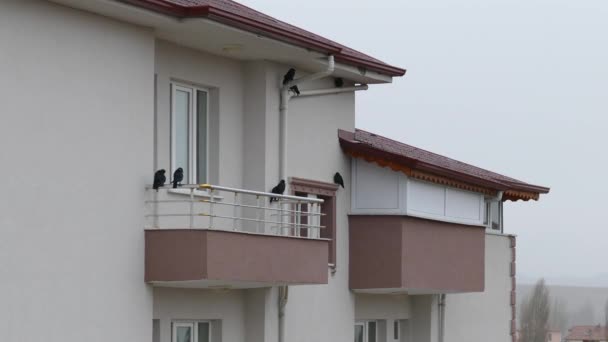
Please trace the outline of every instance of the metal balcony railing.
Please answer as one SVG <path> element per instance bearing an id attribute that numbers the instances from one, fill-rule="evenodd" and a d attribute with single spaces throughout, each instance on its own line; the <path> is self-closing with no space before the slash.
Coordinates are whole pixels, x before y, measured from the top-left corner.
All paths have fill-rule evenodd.
<path id="1" fill-rule="evenodd" d="M 325 227 L 320 225 L 322 213 L 321 209 L 322 199 L 306 197 L 283 195 L 205 184 L 187 184 L 175 189 L 167 187 L 162 187 L 157 191 L 153 190 L 151 186 L 147 187 L 146 202 L 146 229 L 174 229 L 178 228 L 227 230 L 263 234 L 294 236 L 308 238 L 320 238 L 320 230 Z"/>

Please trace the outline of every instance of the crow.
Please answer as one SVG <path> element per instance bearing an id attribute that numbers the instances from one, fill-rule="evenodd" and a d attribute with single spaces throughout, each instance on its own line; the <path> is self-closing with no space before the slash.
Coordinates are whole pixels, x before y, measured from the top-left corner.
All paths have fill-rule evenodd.
<path id="1" fill-rule="evenodd" d="M 344 181 L 340 173 L 338 172 L 336 172 L 333 179 L 335 184 L 337 184 L 343 187 L 344 189 Z"/>
<path id="2" fill-rule="evenodd" d="M 341 78 L 335 78 L 334 83 L 336 87 L 341 88 L 344 86 L 344 80 Z"/>
<path id="3" fill-rule="evenodd" d="M 290 68 L 288 72 L 284 75 L 283 81 L 283 85 L 285 85 L 293 80 L 295 76 L 296 71 L 294 68 Z"/>
<path id="4" fill-rule="evenodd" d="M 300 94 L 300 93 L 299 89 L 297 85 L 293 85 L 295 86 L 290 87 L 290 90 L 295 93 L 296 96 L 299 96 Z"/>
<path id="5" fill-rule="evenodd" d="M 177 188 L 178 186 L 182 182 L 184 174 L 183 173 L 183 169 L 180 167 L 174 172 L 173 177 L 173 188 Z"/>
<path id="6" fill-rule="evenodd" d="M 286 186 L 284 180 L 282 180 L 270 191 L 275 194 L 283 195 Z M 275 197 L 271 197 L 270 200 L 271 204 L 274 201 L 279 201 L 279 199 Z"/>
<path id="7" fill-rule="evenodd" d="M 158 192 L 159 187 L 165 186 L 164 185 L 166 181 L 165 170 L 163 169 L 159 169 L 161 170 L 156 171 L 154 175 L 153 189 L 154 189 Z"/>

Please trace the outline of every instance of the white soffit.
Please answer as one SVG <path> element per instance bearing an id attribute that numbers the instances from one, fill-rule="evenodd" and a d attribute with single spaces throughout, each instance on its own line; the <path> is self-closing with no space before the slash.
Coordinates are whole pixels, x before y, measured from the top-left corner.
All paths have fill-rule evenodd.
<path id="1" fill-rule="evenodd" d="M 111 0 L 50 0 L 50 1 L 74 8 L 98 14 L 115 19 L 148 28 L 154 32 L 157 38 L 173 42 L 177 44 L 224 57 L 246 61 L 251 60 L 267 60 L 292 66 L 302 71 L 315 72 L 326 69 L 326 54 L 296 46 L 202 18 L 178 19 L 122 3 Z M 356 67 L 336 62 L 335 77 L 342 77 L 362 84 L 388 83 L 392 82 L 392 77 Z"/>

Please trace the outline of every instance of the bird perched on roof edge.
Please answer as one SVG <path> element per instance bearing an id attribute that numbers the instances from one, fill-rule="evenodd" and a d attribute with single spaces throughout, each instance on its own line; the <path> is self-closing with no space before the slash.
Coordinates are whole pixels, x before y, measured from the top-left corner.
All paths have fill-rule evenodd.
<path id="1" fill-rule="evenodd" d="M 337 184 L 345 188 L 344 183 L 344 181 L 340 173 L 338 172 L 336 172 L 333 179 L 335 184 Z"/>
<path id="2" fill-rule="evenodd" d="M 173 175 L 173 188 L 177 188 L 181 183 L 183 180 L 184 173 L 183 175 L 183 170 L 180 166 L 178 169 L 176 169 Z"/>
<path id="3" fill-rule="evenodd" d="M 270 191 L 275 194 L 283 195 L 284 192 L 286 187 L 285 180 L 282 180 Z M 275 197 L 271 197 L 270 200 L 271 203 L 275 201 L 279 201 L 279 199 Z"/>
<path id="4" fill-rule="evenodd" d="M 159 187 L 165 186 L 164 185 L 166 181 L 165 171 L 164 169 L 160 169 L 155 172 L 154 176 L 153 189 L 157 191 L 158 192 Z"/>
<path id="5" fill-rule="evenodd" d="M 342 88 L 344 86 L 344 82 L 343 78 L 335 78 L 334 81 L 335 86 L 339 88 Z"/>

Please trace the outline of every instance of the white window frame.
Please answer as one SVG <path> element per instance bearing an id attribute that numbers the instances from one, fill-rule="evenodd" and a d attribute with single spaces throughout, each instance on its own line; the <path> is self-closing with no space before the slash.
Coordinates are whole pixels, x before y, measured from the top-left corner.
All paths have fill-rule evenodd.
<path id="1" fill-rule="evenodd" d="M 189 150 L 188 161 L 189 165 L 188 172 L 188 179 L 184 179 L 184 182 L 189 184 L 208 183 L 209 173 L 209 138 L 210 128 L 209 130 L 210 115 L 209 111 L 210 93 L 208 89 L 182 83 L 172 82 L 171 87 L 171 146 L 170 150 L 171 156 L 171 175 L 180 166 L 176 165 L 175 155 L 176 139 L 176 135 L 175 95 L 176 91 L 181 91 L 189 93 L 190 102 L 189 107 L 188 130 L 189 128 Z M 196 112 L 198 99 L 197 92 L 205 92 L 207 96 L 206 115 L 206 153 L 206 159 L 205 163 L 207 179 L 201 180 L 197 179 L 198 154 L 197 147 L 198 147 L 197 126 L 198 113 Z"/>
<path id="2" fill-rule="evenodd" d="M 497 201 L 493 200 L 485 200 L 484 217 L 484 223 L 488 231 L 499 233 L 497 232 L 503 233 L 504 225 L 504 202 L 498 200 L 498 229 L 494 229 L 492 226 L 493 215 L 492 214 L 491 205 Z"/>
<path id="3" fill-rule="evenodd" d="M 187 327 L 191 328 L 193 333 L 191 337 L 191 342 L 198 342 L 198 323 L 207 323 L 209 327 L 208 337 L 208 341 L 211 341 L 212 335 L 213 337 L 212 330 L 212 325 L 211 321 L 207 320 L 193 320 L 189 321 L 184 320 L 174 321 L 173 320 L 171 329 L 172 329 L 171 335 L 172 337 L 171 342 L 177 342 L 177 327 Z"/>
<path id="4" fill-rule="evenodd" d="M 369 342 L 369 324 L 374 322 L 375 326 L 375 341 L 378 342 L 378 321 L 376 320 L 368 320 L 364 321 L 357 321 L 354 326 L 363 326 L 363 342 Z"/>

